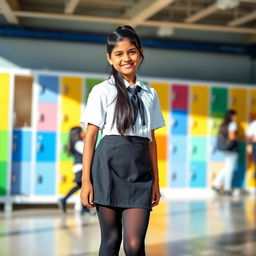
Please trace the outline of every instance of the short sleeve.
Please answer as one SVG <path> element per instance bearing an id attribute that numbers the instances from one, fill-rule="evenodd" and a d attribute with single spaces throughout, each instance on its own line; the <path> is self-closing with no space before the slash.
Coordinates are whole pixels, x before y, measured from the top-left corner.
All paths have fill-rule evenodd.
<path id="1" fill-rule="evenodd" d="M 151 130 L 155 130 L 164 126 L 165 126 L 165 123 L 161 109 L 161 108 L 158 96 L 156 92 L 154 91 L 155 92 L 154 103 L 151 116 Z"/>
<path id="2" fill-rule="evenodd" d="M 250 123 L 246 134 L 248 137 L 255 136 L 256 134 L 256 121 L 252 121 L 254 122 Z"/>
<path id="3" fill-rule="evenodd" d="M 100 128 L 100 130 L 103 126 L 105 121 L 106 112 L 107 108 L 107 100 L 104 91 L 99 88 L 94 87 L 90 93 L 88 97 L 88 99 L 84 112 L 80 121 L 80 123 L 83 128 L 87 128 L 89 122 L 90 123 Z"/>
<path id="4" fill-rule="evenodd" d="M 237 128 L 237 123 L 233 121 L 229 123 L 228 127 L 228 131 L 232 131 L 233 132 L 237 131 L 238 127 Z"/>

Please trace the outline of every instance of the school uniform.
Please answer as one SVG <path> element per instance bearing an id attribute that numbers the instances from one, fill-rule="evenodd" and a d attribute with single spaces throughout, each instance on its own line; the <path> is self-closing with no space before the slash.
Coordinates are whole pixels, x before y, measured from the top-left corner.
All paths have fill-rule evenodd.
<path id="1" fill-rule="evenodd" d="M 96 149 L 94 154 L 91 171 L 92 182 L 94 191 L 94 203 L 107 206 L 130 208 L 145 208 L 151 210 L 152 198 L 152 184 L 153 180 L 151 163 L 149 153 L 149 142 L 152 140 L 151 135 L 151 131 L 159 128 L 165 125 L 159 102 L 158 96 L 155 90 L 137 79 L 135 87 L 140 86 L 138 96 L 142 100 L 144 107 L 143 117 L 138 113 L 133 129 L 127 130 L 124 137 L 120 136 L 115 123 L 113 121 L 117 92 L 114 82 L 114 77 L 111 78 L 97 85 L 95 85 L 89 95 L 85 111 L 81 119 L 81 124 L 85 129 L 89 122 L 99 127 L 103 137 Z M 130 87 L 130 84 L 124 80 L 126 88 Z M 129 91 L 128 95 L 131 100 L 132 95 Z"/>

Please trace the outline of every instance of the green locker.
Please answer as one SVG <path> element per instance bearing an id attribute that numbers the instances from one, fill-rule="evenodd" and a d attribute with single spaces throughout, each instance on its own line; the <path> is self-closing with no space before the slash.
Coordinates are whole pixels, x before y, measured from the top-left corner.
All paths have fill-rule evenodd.
<path id="1" fill-rule="evenodd" d="M 211 89 L 211 113 L 216 112 L 221 113 L 225 113 L 227 109 L 228 105 L 227 98 L 228 100 L 228 89 L 226 88 L 220 88 L 214 87 L 212 88 Z"/>
<path id="2" fill-rule="evenodd" d="M 8 159 L 8 148 L 9 150 L 8 141 L 8 131 L 0 131 L 0 161 L 7 161 Z"/>
<path id="3" fill-rule="evenodd" d="M 63 132 L 62 131 L 60 138 L 61 143 L 60 154 L 60 161 L 73 161 L 73 156 L 71 156 L 67 153 L 68 147 L 69 133 Z"/>
<path id="4" fill-rule="evenodd" d="M 0 196 L 2 195 L 6 195 L 7 189 L 7 162 L 2 162 L 1 160 L 0 165 Z"/>
<path id="5" fill-rule="evenodd" d="M 203 136 L 201 137 L 197 136 L 193 136 L 191 139 L 191 157 L 190 161 L 193 162 L 202 162 L 206 161 L 207 150 L 206 146 L 207 140 L 207 138 Z"/>
<path id="6" fill-rule="evenodd" d="M 96 78 L 97 79 L 93 78 L 87 78 L 85 81 L 85 86 L 86 88 L 85 93 L 84 102 L 87 102 L 88 97 L 91 90 L 94 86 L 104 81 L 104 79 Z"/>

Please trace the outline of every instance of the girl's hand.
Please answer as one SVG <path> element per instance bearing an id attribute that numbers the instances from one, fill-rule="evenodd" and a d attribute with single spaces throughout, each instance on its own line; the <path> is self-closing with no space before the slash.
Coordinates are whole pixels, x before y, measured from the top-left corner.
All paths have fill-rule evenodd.
<path id="1" fill-rule="evenodd" d="M 93 188 L 91 183 L 87 183 L 83 185 L 82 186 L 80 194 L 80 198 L 84 206 L 89 207 L 87 208 L 91 208 L 95 207 L 93 200 Z"/>
<path id="2" fill-rule="evenodd" d="M 160 192 L 159 183 L 158 182 L 154 182 L 152 188 L 152 207 L 157 206 L 159 203 L 161 195 L 160 196 Z"/>

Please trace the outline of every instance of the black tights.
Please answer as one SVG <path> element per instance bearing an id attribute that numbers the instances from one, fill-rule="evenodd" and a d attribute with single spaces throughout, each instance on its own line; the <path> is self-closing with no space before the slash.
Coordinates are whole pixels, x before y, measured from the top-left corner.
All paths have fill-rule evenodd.
<path id="1" fill-rule="evenodd" d="M 126 208 L 106 207 L 101 205 L 97 205 L 97 210 L 101 231 L 101 242 L 99 256 L 118 256 L 119 251 L 122 239 L 122 227 L 123 231 L 124 240 L 123 245 L 126 256 L 145 256 L 145 247 L 144 242 L 149 220 L 150 210 L 139 208 Z"/>

